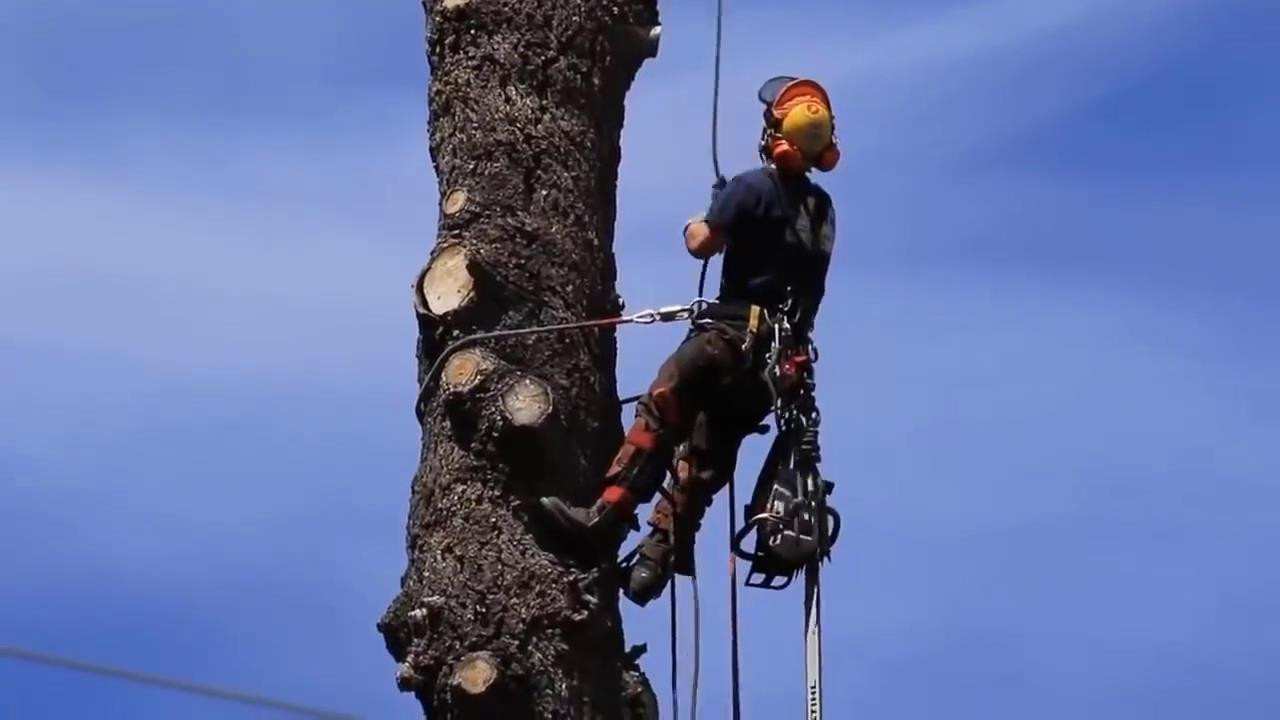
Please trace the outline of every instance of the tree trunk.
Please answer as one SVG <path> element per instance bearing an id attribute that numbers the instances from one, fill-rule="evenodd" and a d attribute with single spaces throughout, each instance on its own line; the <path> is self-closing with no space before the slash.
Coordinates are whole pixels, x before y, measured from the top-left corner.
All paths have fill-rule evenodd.
<path id="1" fill-rule="evenodd" d="M 398 666 L 399 688 L 414 693 L 430 718 L 621 718 L 638 678 L 633 659 L 625 650 L 618 605 L 618 580 L 609 561 L 590 562 L 557 543 L 531 520 L 525 506 L 539 495 L 558 494 L 586 504 L 598 494 L 607 464 L 622 435 L 615 374 L 616 341 L 612 331 L 591 330 L 484 341 L 442 360 L 442 370 L 424 395 L 422 454 L 412 486 L 407 532 L 408 565 L 398 593 L 377 626 Z M 624 97 L 643 60 L 657 51 L 657 0 L 426 0 L 429 70 L 430 150 L 442 199 L 436 246 L 413 287 L 419 330 L 419 382 L 449 343 L 472 333 L 607 317 L 621 312 L 612 245 Z"/>

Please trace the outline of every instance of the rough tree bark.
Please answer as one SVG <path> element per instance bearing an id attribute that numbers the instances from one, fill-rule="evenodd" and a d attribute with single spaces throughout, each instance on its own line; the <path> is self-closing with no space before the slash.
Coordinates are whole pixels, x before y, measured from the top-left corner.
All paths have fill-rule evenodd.
<path id="1" fill-rule="evenodd" d="M 412 487 L 407 532 L 408 565 L 398 593 L 377 625 L 398 667 L 396 679 L 401 690 L 414 693 L 430 718 L 623 718 L 637 678 L 634 659 L 625 648 L 618 607 L 618 579 L 607 563 L 592 565 L 544 534 L 525 509 L 538 494 L 561 494 L 583 503 L 593 498 L 622 431 L 615 378 L 616 341 L 612 332 L 589 331 L 488 341 L 448 357 L 424 404 L 422 453 Z M 431 156 L 441 192 L 436 246 L 414 285 L 420 380 L 449 343 L 470 333 L 610 316 L 620 312 L 612 248 L 616 183 L 625 95 L 641 63 L 657 51 L 657 0 L 426 0 Z"/>

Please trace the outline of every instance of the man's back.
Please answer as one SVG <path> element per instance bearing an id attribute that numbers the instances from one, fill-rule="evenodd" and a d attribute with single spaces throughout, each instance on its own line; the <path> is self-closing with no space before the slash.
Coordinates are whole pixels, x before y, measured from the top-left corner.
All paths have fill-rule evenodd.
<path id="1" fill-rule="evenodd" d="M 723 302 L 747 302 L 775 308 L 787 301 L 788 287 L 797 302 L 803 306 L 801 323 L 810 324 L 824 292 L 826 275 L 834 242 L 835 219 L 830 198 L 822 188 L 804 175 L 783 175 L 767 165 L 736 175 L 716 197 L 706 216 L 706 222 L 727 235 L 719 298 Z"/>

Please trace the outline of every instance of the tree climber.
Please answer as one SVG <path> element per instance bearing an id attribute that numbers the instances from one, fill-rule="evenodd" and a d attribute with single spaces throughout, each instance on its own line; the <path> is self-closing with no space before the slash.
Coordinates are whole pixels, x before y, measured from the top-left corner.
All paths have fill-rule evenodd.
<path id="1" fill-rule="evenodd" d="M 802 337 L 810 333 L 822 297 L 834 242 L 835 218 L 829 195 L 807 176 L 810 170 L 831 171 L 839 161 L 831 103 L 825 90 L 813 80 L 776 76 L 762 85 L 758 97 L 766 106 L 759 150 L 763 165 L 732 177 L 714 196 L 706 213 L 687 222 L 683 233 L 689 254 L 702 260 L 724 251 L 719 297 L 657 373 L 657 377 L 638 403 L 634 421 L 606 474 L 606 488 L 592 507 L 574 507 L 557 497 L 542 497 L 535 507 L 562 532 L 612 554 L 635 524 L 634 508 L 651 500 L 665 479 L 677 445 L 689 443 L 678 464 L 670 501 L 664 496 L 656 503 L 649 520 L 651 529 L 630 565 L 624 593 L 641 606 L 660 595 L 672 572 L 693 574 L 694 538 L 712 498 L 733 476 L 740 444 L 771 411 L 772 396 L 762 372 L 771 340 L 759 321 L 785 311 Z"/>

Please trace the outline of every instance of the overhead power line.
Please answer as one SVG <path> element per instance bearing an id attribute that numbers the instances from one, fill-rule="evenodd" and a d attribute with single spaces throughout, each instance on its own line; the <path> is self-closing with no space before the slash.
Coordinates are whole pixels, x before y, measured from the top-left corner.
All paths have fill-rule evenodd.
<path id="1" fill-rule="evenodd" d="M 294 715 L 322 720 L 360 720 L 355 715 L 306 706 L 272 698 L 171 678 L 90 662 L 12 646 L 0 645 L 0 656 L 27 663 L 36 664 L 95 675 L 178 692 L 263 708 L 267 708 Z"/>

